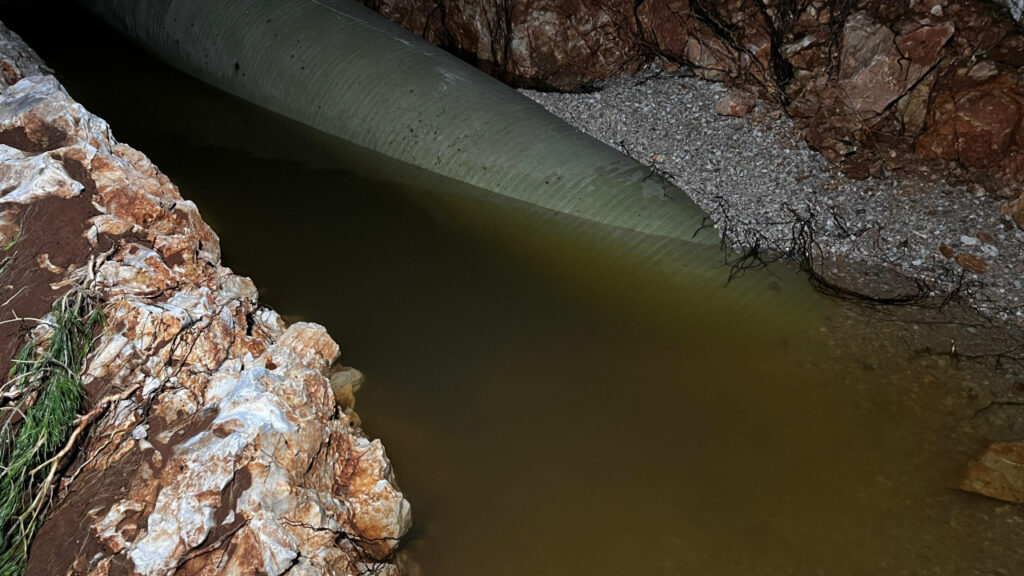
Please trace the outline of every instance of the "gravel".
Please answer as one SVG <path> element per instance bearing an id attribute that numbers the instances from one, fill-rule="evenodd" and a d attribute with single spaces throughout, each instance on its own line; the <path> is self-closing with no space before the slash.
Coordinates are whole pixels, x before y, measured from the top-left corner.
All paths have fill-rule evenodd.
<path id="1" fill-rule="evenodd" d="M 799 257 L 809 254 L 815 270 L 829 282 L 870 296 L 898 298 L 915 294 L 930 296 L 933 302 L 954 299 L 972 306 L 987 316 L 1024 325 L 1024 276 L 1020 258 L 1024 251 L 1024 232 L 999 212 L 1003 201 L 962 187 L 949 186 L 925 168 L 859 181 L 845 177 L 802 141 L 788 118 L 771 112 L 763 102 L 745 118 L 719 116 L 715 106 L 729 91 L 721 85 L 689 77 L 660 75 L 655 77 L 629 76 L 610 81 L 597 92 L 581 94 L 522 92 L 567 122 L 663 173 L 708 212 L 720 234 L 735 251 L 745 254 L 753 249 Z"/>

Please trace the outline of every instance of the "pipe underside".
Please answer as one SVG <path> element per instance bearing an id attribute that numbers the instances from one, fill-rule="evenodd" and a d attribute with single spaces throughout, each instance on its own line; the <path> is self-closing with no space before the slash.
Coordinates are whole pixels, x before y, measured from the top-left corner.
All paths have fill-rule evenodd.
<path id="1" fill-rule="evenodd" d="M 630 158 L 567 125 L 524 96 L 351 0 L 84 0 L 86 4 L 114 26 L 168 63 L 218 88 L 334 136 L 453 179 L 518 200 L 599 223 L 702 245 L 718 243 L 715 232 L 700 227 L 705 214 L 680 190 Z"/>

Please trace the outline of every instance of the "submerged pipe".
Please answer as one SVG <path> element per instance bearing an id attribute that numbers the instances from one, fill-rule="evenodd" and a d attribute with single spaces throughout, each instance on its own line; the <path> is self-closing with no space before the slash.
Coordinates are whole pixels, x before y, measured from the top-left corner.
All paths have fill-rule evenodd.
<path id="1" fill-rule="evenodd" d="M 503 196 L 614 227 L 682 240 L 693 248 L 719 243 L 715 232 L 700 228 L 705 215 L 682 191 L 632 159 L 569 126 L 526 97 L 351 0 L 84 0 L 85 4 L 111 24 L 168 63 L 216 87 L 326 133 L 427 170 Z"/>

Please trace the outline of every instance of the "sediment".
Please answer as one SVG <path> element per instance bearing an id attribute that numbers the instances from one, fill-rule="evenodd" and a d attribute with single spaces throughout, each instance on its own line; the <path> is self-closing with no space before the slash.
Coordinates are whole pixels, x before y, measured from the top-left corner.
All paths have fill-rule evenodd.
<path id="1" fill-rule="evenodd" d="M 107 319 L 83 368 L 87 413 L 75 423 L 84 433 L 60 463 L 60 479 L 45 521 L 29 553 L 27 574 L 328 574 L 397 574 L 396 549 L 410 525 L 410 506 L 398 488 L 382 444 L 365 436 L 347 390 L 336 396 L 330 380 L 344 381 L 351 375 L 339 361 L 339 347 L 322 326 L 303 322 L 288 325 L 278 314 L 260 303 L 253 283 L 221 264 L 219 240 L 195 208 L 144 154 L 114 139 L 110 126 L 75 102 L 27 45 L 0 24 L 0 246 L 6 247 L 0 299 L 0 367 L 8 371 L 13 353 L 32 337 L 46 340 L 52 303 L 73 289 L 86 294 L 105 311 Z"/>

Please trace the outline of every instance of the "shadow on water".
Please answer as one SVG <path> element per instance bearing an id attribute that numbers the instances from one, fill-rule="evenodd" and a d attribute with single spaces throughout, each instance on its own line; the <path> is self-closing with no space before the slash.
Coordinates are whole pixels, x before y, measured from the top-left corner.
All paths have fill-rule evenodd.
<path id="1" fill-rule="evenodd" d="M 493 574 L 671 575 L 676 574 L 953 574 L 1014 569 L 1024 565 L 1021 553 L 997 540 L 1003 523 L 1019 512 L 992 520 L 998 505 L 947 489 L 964 448 L 950 441 L 961 379 L 974 377 L 941 362 L 917 358 L 855 319 L 853 327 L 834 321 L 843 312 L 811 292 L 800 277 L 784 267 L 724 286 L 720 253 L 590 226 L 490 197 L 322 138 L 191 80 L 148 58 L 70 6 L 0 1 L 0 18 L 36 48 L 78 100 L 111 123 L 118 138 L 144 151 L 180 186 L 222 238 L 225 263 L 254 278 L 264 300 L 285 314 L 324 323 L 343 346 L 343 358 L 369 375 L 358 405 L 370 433 L 382 437 L 414 509 L 418 537 L 408 544 L 409 556 L 424 574 L 450 576 Z M 867 357 L 850 353 L 853 339 L 876 340 Z"/>

